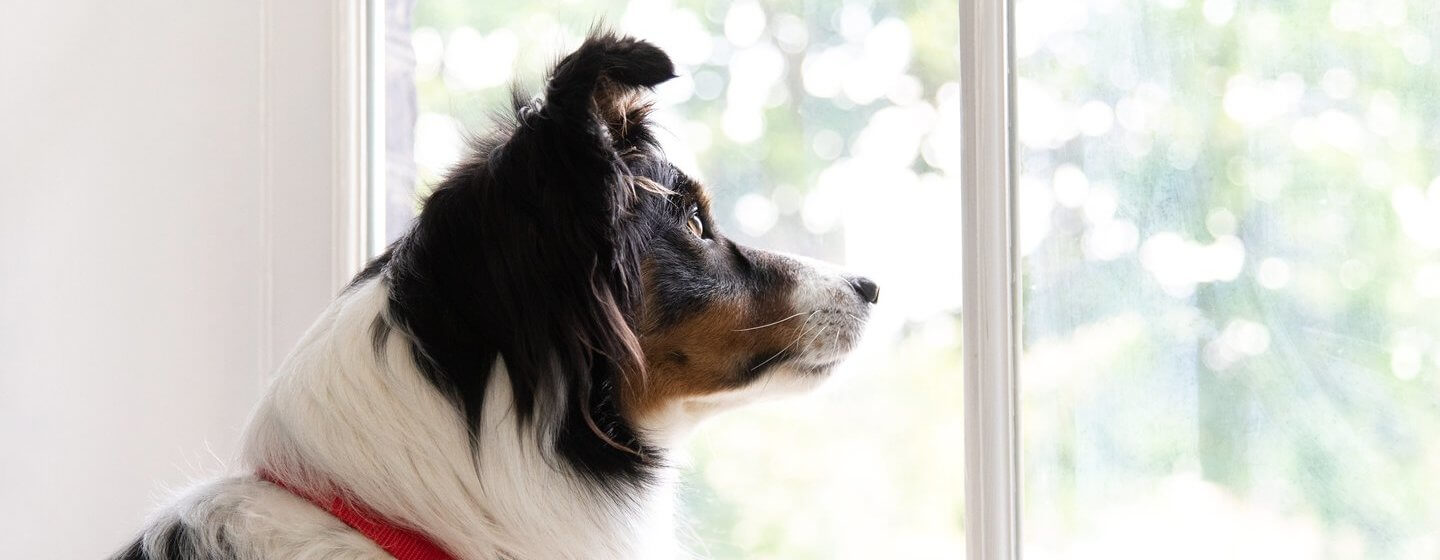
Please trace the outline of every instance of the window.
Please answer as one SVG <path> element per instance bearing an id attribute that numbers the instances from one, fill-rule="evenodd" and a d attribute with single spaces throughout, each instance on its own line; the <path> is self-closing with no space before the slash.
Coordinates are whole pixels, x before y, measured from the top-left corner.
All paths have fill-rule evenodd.
<path id="1" fill-rule="evenodd" d="M 885 289 L 864 346 L 819 394 L 754 406 L 714 418 L 695 435 L 684 477 L 682 535 L 691 549 L 706 558 L 954 558 L 963 554 L 963 466 L 959 311 L 960 299 L 958 24 L 953 3 L 931 0 L 869 3 L 795 2 L 648 1 L 591 3 L 418 0 L 410 12 L 404 2 L 389 2 L 385 76 L 387 157 L 384 219 L 373 224 L 389 240 L 402 232 L 418 201 L 463 151 L 465 133 L 487 130 L 491 112 L 508 107 L 508 85 L 516 76 L 535 89 L 541 72 L 581 39 L 597 15 L 605 15 L 614 27 L 657 43 L 677 61 L 680 77 L 658 88 L 659 121 L 669 156 L 712 188 L 722 229 L 741 242 L 839 262 L 875 278 Z"/>
<path id="2" fill-rule="evenodd" d="M 609 1 L 511 4 L 417 0 L 412 22 L 391 17 L 387 232 L 392 237 L 456 156 L 465 130 L 482 130 L 513 75 L 534 77 L 604 13 L 616 27 L 658 42 L 676 58 L 683 76 L 658 91 L 671 154 L 713 186 L 723 226 L 740 240 L 844 263 L 874 276 L 886 287 L 867 345 L 822 394 L 736 411 L 706 425 L 695 438 L 687 473 L 686 528 L 694 551 L 711 558 L 1433 558 L 1440 554 L 1440 5 L 1422 0 Z M 962 416 L 960 300 L 966 306 L 966 395 Z M 390 1 L 391 14 L 411 15 L 403 0 Z"/>
<path id="3" fill-rule="evenodd" d="M 1018 82 L 1018 240 L 1024 268 L 1024 353 L 1020 371 L 1025 555 L 1030 558 L 1435 558 L 1440 552 L 1439 494 L 1440 366 L 1440 181 L 1437 54 L 1440 6 L 1431 1 L 1016 0 L 1014 21 Z"/>

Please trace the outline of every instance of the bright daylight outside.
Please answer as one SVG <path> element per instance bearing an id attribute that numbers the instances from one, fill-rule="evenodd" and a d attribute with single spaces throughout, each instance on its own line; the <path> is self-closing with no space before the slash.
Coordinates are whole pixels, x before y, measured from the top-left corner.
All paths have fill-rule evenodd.
<path id="1" fill-rule="evenodd" d="M 1440 5 L 1430 0 L 1310 0 L 1243 2 L 1232 0 L 1017 0 L 1015 50 L 1018 58 L 1019 234 L 1025 275 L 1022 398 L 1025 557 L 1033 558 L 1437 558 L 1440 546 L 1440 251 Z"/>
<path id="2" fill-rule="evenodd" d="M 680 76 L 657 90 L 662 139 L 671 160 L 712 187 L 719 226 L 738 241 L 842 263 L 877 280 L 883 292 L 864 345 L 825 388 L 811 395 L 744 408 L 706 423 L 695 436 L 684 478 L 682 538 L 699 557 L 721 559 L 957 558 L 963 556 L 963 458 L 959 310 L 960 298 L 958 34 L 956 6 L 944 1 L 873 2 L 666 0 L 623 2 L 511 2 L 447 0 L 391 1 L 387 54 L 388 227 L 391 238 L 400 231 L 416 203 L 463 151 L 467 133 L 480 133 L 509 102 L 508 83 L 515 77 L 535 91 L 542 71 L 580 40 L 595 20 L 661 45 L 676 62 Z"/>

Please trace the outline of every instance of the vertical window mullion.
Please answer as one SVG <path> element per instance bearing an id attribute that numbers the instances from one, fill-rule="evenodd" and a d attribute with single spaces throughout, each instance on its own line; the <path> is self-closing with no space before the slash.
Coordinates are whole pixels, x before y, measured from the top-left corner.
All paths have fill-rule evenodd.
<path id="1" fill-rule="evenodd" d="M 1011 130 L 1013 112 L 1010 2 L 1006 0 L 970 0 L 961 2 L 962 170 L 963 261 L 965 269 L 963 302 L 966 450 L 966 537 L 969 558 L 999 560 L 1019 558 L 1019 470 L 1017 393 L 1018 295 L 1018 270 L 1013 231 L 1013 144 Z"/>

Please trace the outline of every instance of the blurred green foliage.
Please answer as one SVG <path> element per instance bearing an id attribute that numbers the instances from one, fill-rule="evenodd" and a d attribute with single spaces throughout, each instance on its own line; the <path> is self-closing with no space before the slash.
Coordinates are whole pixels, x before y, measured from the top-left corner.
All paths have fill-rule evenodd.
<path id="1" fill-rule="evenodd" d="M 1428 444 L 1439 432 L 1440 168 L 1439 6 L 1427 1 L 1016 0 L 1020 229 L 1025 272 L 1022 387 L 1027 557 L 1434 558 L 1440 555 L 1440 510 L 1427 498 L 1440 494 L 1440 451 Z M 415 15 L 421 121 L 416 133 L 422 190 L 440 175 L 455 130 L 481 131 L 510 98 L 504 85 L 514 75 L 534 88 L 543 69 L 599 20 L 662 44 L 680 61 L 682 78 L 659 91 L 662 123 L 675 139 L 673 151 L 714 189 L 721 227 L 745 242 L 883 269 L 888 293 L 865 349 L 823 393 L 730 413 L 701 428 L 685 478 L 686 531 L 700 555 L 715 558 L 951 558 L 962 554 L 962 457 L 956 273 L 955 221 L 956 121 L 957 7 L 947 2 L 482 2 L 419 0 Z"/>
<path id="2" fill-rule="evenodd" d="M 1205 557 L 1434 558 L 1440 555 L 1440 511 L 1429 497 L 1440 494 L 1440 454 L 1432 443 L 1440 433 L 1438 269 L 1440 90 L 1434 52 L 1440 37 L 1440 5 L 1426 1 L 1272 1 L 1018 0 L 1021 155 L 1023 215 L 1037 221 L 1025 261 L 1026 384 L 1024 394 L 1027 544 L 1037 557 L 1073 558 L 1104 547 L 1108 557 Z M 1158 527 L 1146 538 L 1119 538 L 1151 527 Z"/>

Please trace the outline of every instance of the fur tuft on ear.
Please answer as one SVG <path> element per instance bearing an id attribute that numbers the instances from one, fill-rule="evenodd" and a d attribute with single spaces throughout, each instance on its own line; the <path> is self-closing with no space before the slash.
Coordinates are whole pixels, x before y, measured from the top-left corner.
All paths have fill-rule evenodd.
<path id="1" fill-rule="evenodd" d="M 673 63 L 663 51 L 648 42 L 603 31 L 592 33 L 576 51 L 562 59 L 556 66 L 546 87 L 546 109 L 557 117 L 583 117 L 593 109 L 592 102 L 602 106 L 610 105 L 614 96 L 640 88 L 651 88 L 675 76 Z"/>

